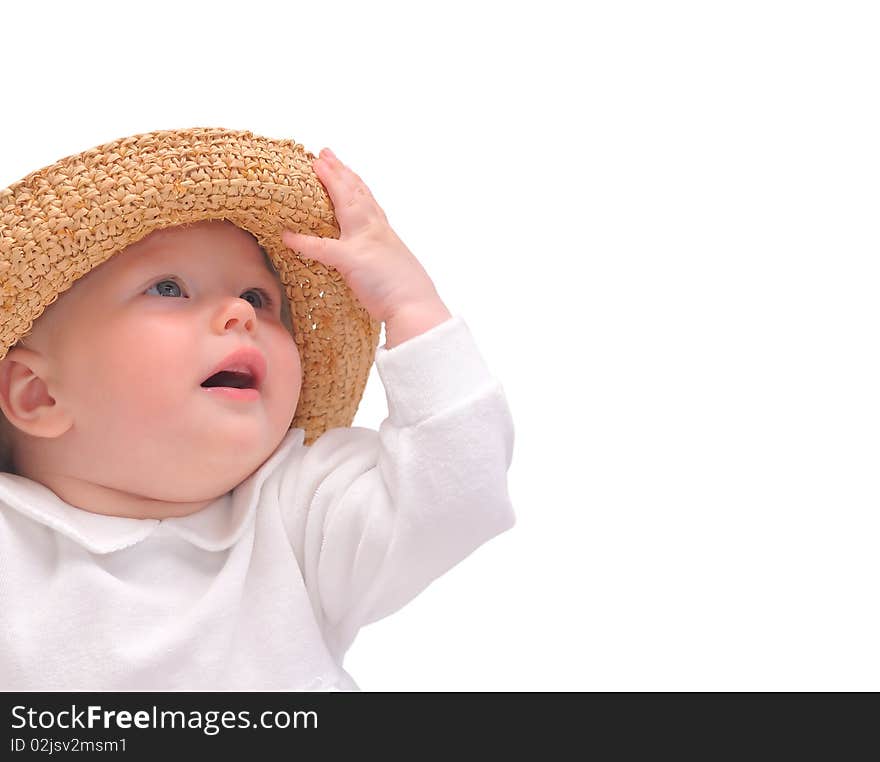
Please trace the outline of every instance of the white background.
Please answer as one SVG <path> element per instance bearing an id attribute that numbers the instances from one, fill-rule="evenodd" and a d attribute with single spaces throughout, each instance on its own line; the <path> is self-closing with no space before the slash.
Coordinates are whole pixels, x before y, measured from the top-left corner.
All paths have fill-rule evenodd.
<path id="1" fill-rule="evenodd" d="M 569 690 L 880 689 L 878 649 L 878 380 L 878 215 L 880 139 L 878 24 L 870 2 L 575 2 L 309 3 L 248 0 L 240 3 L 13 4 L 3 9 L 0 187 L 67 155 L 125 135 L 172 127 L 219 126 L 296 139 L 314 152 L 328 145 L 368 183 L 396 231 L 425 266 L 450 310 L 464 317 L 509 399 L 517 431 L 509 484 L 519 523 L 478 550 L 395 615 L 363 629 L 344 663 L 363 690 Z M 376 428 L 385 416 L 385 393 L 374 370 L 355 424 Z"/>

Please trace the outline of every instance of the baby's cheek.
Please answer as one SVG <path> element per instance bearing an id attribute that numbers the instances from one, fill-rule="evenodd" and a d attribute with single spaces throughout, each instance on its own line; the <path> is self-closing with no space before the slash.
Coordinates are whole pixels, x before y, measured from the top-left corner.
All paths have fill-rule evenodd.
<path id="1" fill-rule="evenodd" d="M 301 389 L 302 373 L 300 357 L 296 345 L 291 341 L 278 352 L 277 370 L 273 372 L 273 376 L 270 380 L 275 399 L 279 419 L 283 419 L 288 427 L 295 412 Z"/>
<path id="2" fill-rule="evenodd" d="M 115 373 L 108 373 L 104 399 L 96 401 L 96 409 L 101 411 L 105 425 L 114 430 L 123 438 L 127 432 L 136 436 L 145 434 L 154 428 L 164 426 L 169 418 L 173 420 L 179 413 L 180 402 L 168 387 L 168 380 L 133 362 L 117 368 Z"/>
<path id="3" fill-rule="evenodd" d="M 92 354 L 92 366 L 85 376 L 92 381 L 96 406 L 112 408 L 114 414 L 123 418 L 135 419 L 169 413 L 169 408 L 181 405 L 184 388 L 191 386 L 190 381 L 197 373 L 192 364 L 199 361 L 192 348 L 185 346 L 179 333 L 160 323 L 156 325 L 142 326 L 118 325 L 106 332 Z"/>

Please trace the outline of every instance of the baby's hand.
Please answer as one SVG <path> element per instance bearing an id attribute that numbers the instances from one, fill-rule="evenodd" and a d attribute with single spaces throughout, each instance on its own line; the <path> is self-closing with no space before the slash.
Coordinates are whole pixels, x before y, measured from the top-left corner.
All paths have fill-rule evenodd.
<path id="1" fill-rule="evenodd" d="M 325 148 L 313 162 L 314 169 L 329 193 L 340 228 L 339 239 L 299 234 L 286 230 L 281 234 L 284 243 L 307 258 L 316 260 L 337 270 L 372 317 L 386 324 L 386 348 L 390 348 L 447 320 L 451 315 L 439 297 L 433 283 L 419 262 L 391 228 L 383 211 L 361 178 L 338 160 L 330 150 Z"/>

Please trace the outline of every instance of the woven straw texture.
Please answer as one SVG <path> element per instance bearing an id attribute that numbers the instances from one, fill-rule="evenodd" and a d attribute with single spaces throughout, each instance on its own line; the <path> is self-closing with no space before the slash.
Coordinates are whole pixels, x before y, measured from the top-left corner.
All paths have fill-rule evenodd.
<path id="1" fill-rule="evenodd" d="M 339 230 L 330 199 L 310 165 L 315 156 L 293 141 L 272 139 L 220 128 L 197 128 L 153 132 L 127 137 L 63 159 L 29 175 L 0 192 L 0 359 L 28 332 L 44 310 L 80 278 L 114 254 L 159 228 L 211 219 L 226 219 L 254 235 L 272 260 L 290 299 L 293 328 L 303 367 L 302 391 L 291 427 L 302 428 L 308 445 L 329 428 L 350 426 L 366 384 L 379 338 L 380 326 L 357 301 L 338 271 L 293 253 L 279 238 L 283 229 L 338 239 Z"/>

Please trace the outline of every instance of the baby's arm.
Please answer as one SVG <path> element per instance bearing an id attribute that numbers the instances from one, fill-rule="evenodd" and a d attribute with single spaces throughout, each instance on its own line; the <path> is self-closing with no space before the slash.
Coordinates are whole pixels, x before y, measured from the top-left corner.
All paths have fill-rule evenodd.
<path id="1" fill-rule="evenodd" d="M 386 346 L 377 350 L 376 364 L 387 393 L 389 414 L 377 432 L 361 428 L 333 429 L 321 436 L 303 458 L 297 486 L 282 502 L 290 509 L 288 529 L 314 609 L 336 654 L 340 658 L 361 626 L 392 613 L 488 539 L 514 525 L 514 517 L 507 490 L 506 473 L 512 458 L 513 425 L 501 385 L 489 372 L 463 320 L 451 317 L 418 262 L 389 228 L 380 209 L 357 176 L 342 167 L 328 184 L 341 225 L 340 240 L 293 237 L 288 243 L 305 255 L 337 267 L 374 316 L 386 320 Z M 361 236 L 352 233 L 351 219 L 373 217 L 359 228 Z M 339 184 L 345 177 L 354 202 L 348 205 Z M 316 252 L 322 246 L 334 247 L 330 255 Z"/>
<path id="2" fill-rule="evenodd" d="M 341 657 L 361 626 L 393 613 L 484 542 L 514 525 L 514 516 L 508 495 L 506 476 L 512 457 L 513 425 L 501 386 L 488 372 L 464 322 L 458 316 L 390 351 L 380 347 L 376 361 L 388 398 L 389 414 L 377 431 L 361 428 L 334 428 L 320 437 L 304 456 L 295 484 L 281 498 L 290 519 L 288 530 L 317 617 L 336 656 Z"/>

